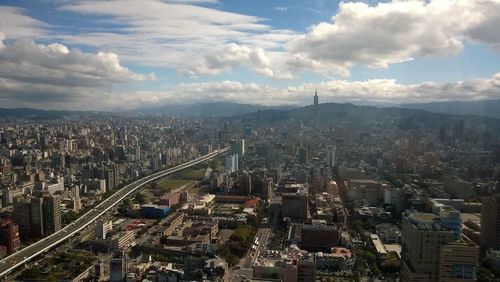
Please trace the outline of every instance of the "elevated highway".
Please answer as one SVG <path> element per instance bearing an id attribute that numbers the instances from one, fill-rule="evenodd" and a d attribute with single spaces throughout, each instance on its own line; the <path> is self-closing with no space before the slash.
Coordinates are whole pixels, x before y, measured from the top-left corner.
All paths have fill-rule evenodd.
<path id="1" fill-rule="evenodd" d="M 3 278 L 18 267 L 23 265 L 32 259 L 48 251 L 54 247 L 68 239 L 88 226 L 113 207 L 139 188 L 161 178 L 211 159 L 228 151 L 228 147 L 226 147 L 180 165 L 160 171 L 137 180 L 125 186 L 106 199 L 101 202 L 89 211 L 70 224 L 66 226 L 57 232 L 38 241 L 1 260 L 0 261 L 0 278 Z"/>

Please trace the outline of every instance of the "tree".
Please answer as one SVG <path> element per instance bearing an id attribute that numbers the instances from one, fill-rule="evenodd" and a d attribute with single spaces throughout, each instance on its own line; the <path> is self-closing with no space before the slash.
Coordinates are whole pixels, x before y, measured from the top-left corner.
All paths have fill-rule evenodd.
<path id="1" fill-rule="evenodd" d="M 132 200 L 129 198 L 125 198 L 122 202 L 123 205 L 127 207 L 131 207 L 132 205 Z"/>
<path id="2" fill-rule="evenodd" d="M 157 190 L 159 186 L 157 182 L 155 181 L 150 184 L 152 190 Z"/>
<path id="3" fill-rule="evenodd" d="M 146 203 L 147 201 L 147 200 L 146 196 L 141 193 L 137 193 L 136 195 L 135 193 L 135 201 L 142 205 Z"/>
<path id="4" fill-rule="evenodd" d="M 62 214 L 62 220 L 64 224 L 68 224 L 72 222 L 78 218 L 78 214 L 72 210 L 70 210 Z"/>

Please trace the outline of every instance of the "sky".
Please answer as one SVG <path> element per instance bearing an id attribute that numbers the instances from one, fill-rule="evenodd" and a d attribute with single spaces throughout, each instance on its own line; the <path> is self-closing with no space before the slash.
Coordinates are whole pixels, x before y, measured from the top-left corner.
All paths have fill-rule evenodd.
<path id="1" fill-rule="evenodd" d="M 225 101 L 261 105 L 306 105 L 312 103 L 312 97 L 317 89 L 321 102 L 384 103 L 396 104 L 500 99 L 500 0 L 441 0 L 345 1 L 323 0 L 152 0 L 88 1 L 66 0 L 1 0 L 0 5 L 0 108 L 29 107 L 46 109 L 95 110 L 130 109 L 166 105 Z"/>

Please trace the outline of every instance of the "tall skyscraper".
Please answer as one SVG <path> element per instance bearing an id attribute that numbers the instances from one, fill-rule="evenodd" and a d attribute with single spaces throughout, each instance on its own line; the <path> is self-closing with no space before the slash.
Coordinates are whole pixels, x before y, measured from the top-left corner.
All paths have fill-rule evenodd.
<path id="1" fill-rule="evenodd" d="M 13 215 L 13 219 L 16 224 L 18 224 L 21 237 L 26 238 L 31 237 L 31 201 L 28 199 L 22 197 L 18 197 L 14 199 L 13 207 L 14 207 Z"/>
<path id="2" fill-rule="evenodd" d="M 317 90 L 315 91 L 314 100 L 314 106 L 317 107 L 319 103 L 319 98 L 317 94 Z"/>
<path id="3" fill-rule="evenodd" d="M 113 257 L 110 261 L 110 281 L 113 282 L 118 282 L 124 281 L 125 276 L 127 271 L 127 267 L 126 258 L 124 252 L 120 251 L 121 252 L 116 252 Z"/>
<path id="4" fill-rule="evenodd" d="M 486 251 L 487 249 L 491 249 L 500 250 L 500 193 L 490 197 L 485 197 L 482 204 L 481 223 L 481 245 L 482 251 Z"/>
<path id="5" fill-rule="evenodd" d="M 42 197 L 32 197 L 31 200 L 31 236 L 38 238 L 43 237 L 44 235 L 44 220 L 45 218 L 43 210 L 44 210 L 44 202 Z"/>
<path id="6" fill-rule="evenodd" d="M 325 163 L 327 167 L 329 167 L 333 168 L 335 165 L 335 146 L 330 145 L 326 147 L 326 154 Z"/>
<path id="7" fill-rule="evenodd" d="M 52 195 L 48 196 L 43 196 L 43 217 L 44 235 L 47 236 L 56 232 L 60 230 L 62 225 L 61 222 L 61 200 L 60 196 Z"/>
<path id="8" fill-rule="evenodd" d="M 238 155 L 234 154 L 236 155 L 230 155 L 226 157 L 225 164 L 225 169 L 227 173 L 232 173 L 238 170 Z"/>

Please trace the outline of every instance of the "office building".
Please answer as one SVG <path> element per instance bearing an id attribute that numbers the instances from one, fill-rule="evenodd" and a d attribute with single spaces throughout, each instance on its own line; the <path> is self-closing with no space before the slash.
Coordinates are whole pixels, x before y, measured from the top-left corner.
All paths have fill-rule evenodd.
<path id="1" fill-rule="evenodd" d="M 331 250 L 331 248 L 340 245 L 341 234 L 339 229 L 335 225 L 318 224 L 315 223 L 311 224 L 302 224 L 300 234 L 300 244 L 301 248 L 311 252 L 319 251 L 323 251 L 327 252 Z"/>
<path id="2" fill-rule="evenodd" d="M 225 160 L 225 169 L 226 173 L 232 173 L 238 171 L 238 155 L 236 154 L 228 156 L 227 156 Z"/>
<path id="3" fill-rule="evenodd" d="M 9 219 L 2 219 L 0 222 L 0 245 L 5 246 L 9 255 L 18 251 L 20 247 L 20 242 L 18 225 L 14 223 Z"/>
<path id="4" fill-rule="evenodd" d="M 232 155 L 238 155 L 239 159 L 241 159 L 245 154 L 245 140 L 243 139 L 239 140 L 235 140 L 231 141 L 230 146 L 229 153 Z"/>
<path id="5" fill-rule="evenodd" d="M 45 233 L 44 232 L 44 222 L 45 218 L 44 213 L 44 202 L 42 197 L 32 197 L 31 200 L 30 210 L 31 214 L 31 236 L 37 238 L 43 237 Z"/>
<path id="6" fill-rule="evenodd" d="M 402 281 L 438 281 L 439 269 L 439 255 L 441 245 L 454 241 L 454 235 L 453 231 L 443 228 L 439 223 L 439 218 L 436 214 L 407 211 L 403 213 L 402 224 L 402 263 L 401 277 Z"/>
<path id="7" fill-rule="evenodd" d="M 50 235 L 60 230 L 62 226 L 61 219 L 61 196 L 51 195 L 49 196 L 43 196 L 43 222 L 44 236 Z"/>
<path id="8" fill-rule="evenodd" d="M 13 217 L 14 222 L 18 225 L 21 238 L 31 238 L 31 203 L 30 199 L 19 197 L 14 199 L 13 208 L 14 206 Z"/>
<path id="9" fill-rule="evenodd" d="M 483 198 L 481 220 L 481 248 L 483 252 L 489 249 L 500 250 L 500 193 L 490 197 Z"/>
<path id="10" fill-rule="evenodd" d="M 124 252 L 119 251 L 115 253 L 113 257 L 110 261 L 110 281 L 113 282 L 120 282 L 124 281 L 125 276 L 127 272 L 127 266 L 125 254 Z"/>
<path id="11" fill-rule="evenodd" d="M 283 217 L 287 217 L 293 220 L 306 220 L 308 217 L 308 197 L 306 192 L 301 191 L 294 193 L 283 193 L 282 198 L 282 205 Z"/>
<path id="12" fill-rule="evenodd" d="M 97 239 L 105 239 L 108 232 L 112 230 L 112 221 L 98 221 L 96 225 L 95 234 Z"/>
<path id="13" fill-rule="evenodd" d="M 466 239 L 458 241 L 452 242 L 445 245 L 441 246 L 439 260 L 439 282 L 457 282 L 476 281 L 475 276 L 479 258 L 479 246 Z"/>
<path id="14" fill-rule="evenodd" d="M 456 240 L 456 230 L 454 230 L 438 215 L 431 213 L 421 213 L 407 210 L 403 215 L 402 222 L 402 258 L 401 281 L 474 281 L 474 275 L 478 260 L 478 247 L 471 241 L 467 238 L 462 236 Z"/>

